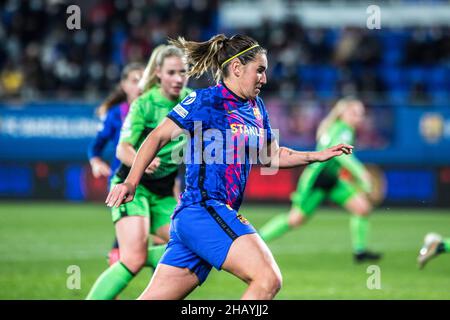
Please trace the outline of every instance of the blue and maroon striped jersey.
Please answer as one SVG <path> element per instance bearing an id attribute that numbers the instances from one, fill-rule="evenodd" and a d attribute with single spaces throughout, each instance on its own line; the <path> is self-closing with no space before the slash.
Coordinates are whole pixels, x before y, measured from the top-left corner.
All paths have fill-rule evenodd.
<path id="1" fill-rule="evenodd" d="M 229 90 L 222 82 L 215 86 L 193 92 L 189 95 L 166 116 L 190 134 L 185 151 L 186 175 L 185 179 L 186 187 L 181 196 L 181 201 L 175 212 L 191 204 L 211 199 L 217 200 L 230 206 L 237 211 L 242 203 L 244 191 L 252 164 L 256 164 L 263 142 L 272 140 L 272 132 L 266 110 L 261 97 L 253 100 L 245 100 L 239 97 Z"/>

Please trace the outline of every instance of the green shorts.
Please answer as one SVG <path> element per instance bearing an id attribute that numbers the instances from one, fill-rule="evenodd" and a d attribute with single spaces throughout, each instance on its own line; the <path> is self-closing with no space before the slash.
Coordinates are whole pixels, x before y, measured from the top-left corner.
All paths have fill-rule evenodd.
<path id="1" fill-rule="evenodd" d="M 171 216 L 177 204 L 176 199 L 172 196 L 160 196 L 151 192 L 146 188 L 139 184 L 136 189 L 136 192 L 133 201 L 123 204 L 118 207 L 112 207 L 112 219 L 114 224 L 123 217 L 130 216 L 138 216 L 149 217 L 150 221 L 150 233 L 155 234 L 160 227 L 170 224 Z M 111 188 L 123 181 L 115 176 L 111 181 Z"/>
<path id="2" fill-rule="evenodd" d="M 335 177 L 331 177 L 324 175 L 321 171 L 318 175 L 315 171 L 305 169 L 305 170 L 299 180 L 297 190 L 291 195 L 292 205 L 294 207 L 301 210 L 307 217 L 310 217 L 321 203 L 327 198 L 339 205 L 342 206 L 352 197 L 359 192 L 355 186 L 349 182 Z"/>

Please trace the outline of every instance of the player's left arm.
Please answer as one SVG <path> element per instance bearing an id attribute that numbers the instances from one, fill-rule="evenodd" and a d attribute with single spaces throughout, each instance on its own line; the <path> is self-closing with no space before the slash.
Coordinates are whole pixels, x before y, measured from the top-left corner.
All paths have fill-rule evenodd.
<path id="1" fill-rule="evenodd" d="M 260 164 L 274 168 L 290 168 L 307 165 L 316 162 L 322 162 L 343 154 L 351 154 L 353 147 L 349 144 L 338 144 L 320 151 L 298 151 L 285 147 L 280 147 L 271 127 L 268 114 L 263 102 L 261 98 L 257 98 L 257 102 L 259 106 L 263 119 L 264 137 L 264 142 L 263 142 L 259 160 Z"/>
<path id="2" fill-rule="evenodd" d="M 261 163 L 266 166 L 277 168 L 290 168 L 307 165 L 316 162 L 322 162 L 344 154 L 351 154 L 352 152 L 353 146 L 346 144 L 339 144 L 320 151 L 298 151 L 285 147 L 279 147 L 277 140 L 273 140 L 267 143 L 267 148 L 262 152 Z"/>

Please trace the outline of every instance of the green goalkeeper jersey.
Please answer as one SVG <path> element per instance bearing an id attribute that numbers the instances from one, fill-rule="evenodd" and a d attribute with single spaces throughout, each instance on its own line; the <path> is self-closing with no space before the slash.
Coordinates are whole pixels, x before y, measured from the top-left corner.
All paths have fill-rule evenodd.
<path id="1" fill-rule="evenodd" d="M 365 169 L 363 164 L 352 154 L 350 155 L 343 155 L 335 157 L 328 161 L 315 163 L 307 167 L 307 170 L 313 170 L 317 174 L 312 174 L 312 176 L 316 176 L 322 171 L 329 176 L 338 176 L 341 169 L 344 168 L 348 170 L 360 186 L 365 192 L 369 192 L 371 187 L 370 182 L 364 179 L 364 175 Z M 344 122 L 339 120 L 338 120 L 330 126 L 327 130 L 319 139 L 316 150 L 320 151 L 329 147 L 342 143 L 353 145 L 355 140 L 355 130 Z"/>
<path id="2" fill-rule="evenodd" d="M 125 142 L 129 143 L 137 150 L 151 131 L 157 127 L 171 110 L 189 94 L 192 90 L 184 87 L 179 97 L 176 101 L 171 101 L 162 94 L 160 86 L 156 85 L 149 90 L 138 97 L 131 105 L 130 110 L 125 119 L 121 132 L 119 142 Z M 179 164 L 172 157 L 172 151 L 179 155 L 187 139 L 180 138 L 171 141 L 160 150 L 157 155 L 160 159 L 160 165 L 156 171 L 150 175 L 144 173 L 143 180 L 153 180 L 160 179 L 176 172 L 177 172 Z M 124 169 L 122 164 L 119 172 Z M 124 174 L 118 174 L 123 178 Z"/>

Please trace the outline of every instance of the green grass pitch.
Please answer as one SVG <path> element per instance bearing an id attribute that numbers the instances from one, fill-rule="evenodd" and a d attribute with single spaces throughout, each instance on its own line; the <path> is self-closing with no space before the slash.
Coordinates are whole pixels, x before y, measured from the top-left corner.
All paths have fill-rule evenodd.
<path id="1" fill-rule="evenodd" d="M 283 286 L 276 299 L 450 299 L 450 254 L 444 254 L 428 264 L 424 270 L 419 271 L 416 264 L 416 256 L 426 232 L 434 231 L 450 237 L 450 214 L 444 210 L 422 209 L 377 209 L 372 218 L 371 247 L 384 253 L 384 258 L 379 264 L 381 289 L 368 289 L 367 282 L 372 273 L 367 273 L 369 264 L 355 265 L 351 259 L 348 215 L 342 209 L 322 209 L 317 212 L 315 217 L 306 225 L 269 244 L 283 274 Z M 83 299 L 99 274 L 107 267 L 105 256 L 110 247 L 113 237 L 113 229 L 108 209 L 101 204 L 2 202 L 0 208 L 0 299 Z M 195 290 L 187 299 L 238 299 L 245 288 L 243 283 L 224 271 L 218 272 L 213 270 L 205 284 Z M 240 212 L 251 221 L 255 227 L 259 227 L 273 215 L 287 210 L 288 206 L 267 206 L 245 205 Z M 134 299 L 142 292 L 151 276 L 151 270 L 145 267 L 121 295 L 121 299 Z M 67 282 L 69 277 L 68 266 L 77 265 L 81 272 L 81 289 L 67 289 Z"/>

